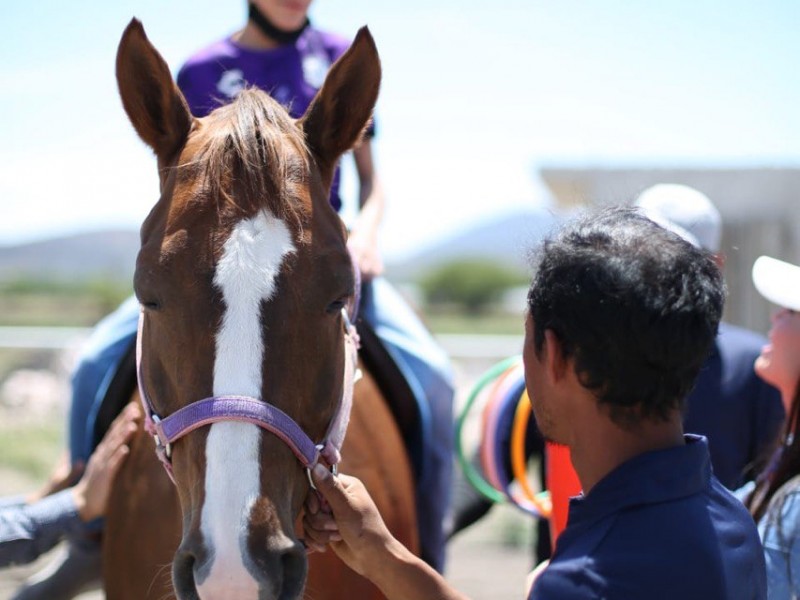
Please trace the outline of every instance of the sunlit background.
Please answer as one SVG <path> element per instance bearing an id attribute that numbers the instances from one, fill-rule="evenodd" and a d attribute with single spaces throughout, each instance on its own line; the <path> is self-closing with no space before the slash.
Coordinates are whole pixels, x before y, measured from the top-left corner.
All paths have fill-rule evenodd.
<path id="1" fill-rule="evenodd" d="M 800 83 L 796 65 L 800 50 L 800 4 L 791 0 L 754 2 L 747 0 L 628 2 L 609 0 L 505 0 L 499 3 L 470 0 L 317 0 L 312 7 L 312 22 L 350 38 L 361 24 L 370 25 L 383 60 L 385 76 L 378 108 L 377 161 L 390 200 L 381 242 L 388 260 L 401 258 L 445 235 L 524 207 L 548 206 L 550 199 L 537 174 L 540 164 L 607 165 L 786 165 L 800 159 Z M 153 159 L 127 123 L 117 96 L 113 62 L 119 36 L 130 18 L 137 15 L 174 72 L 194 50 L 243 25 L 245 1 L 196 0 L 72 1 L 5 2 L 0 12 L 0 54 L 3 62 L 0 101 L 0 196 L 3 208 L 0 243 L 7 244 L 71 232 L 117 227 L 136 228 L 157 196 Z"/>
<path id="2" fill-rule="evenodd" d="M 765 332 L 769 307 L 752 291 L 748 270 L 758 253 L 800 262 L 800 78 L 800 1 L 784 0 L 665 0 L 641 2 L 614 0 L 315 0 L 310 14 L 313 24 L 351 38 L 364 23 L 370 27 L 382 58 L 384 78 L 377 110 L 376 161 L 389 203 L 380 239 L 390 278 L 403 288 L 454 361 L 459 403 L 483 369 L 520 350 L 528 249 L 567 211 L 579 205 L 629 201 L 642 187 L 666 180 L 697 186 L 721 206 L 726 225 L 722 243 L 728 257 L 729 319 Z M 63 444 L 69 373 L 87 329 L 128 294 L 139 225 L 158 195 L 155 160 L 130 126 L 118 98 L 113 66 L 118 40 L 132 16 L 138 17 L 174 72 L 195 51 L 244 25 L 246 0 L 9 0 L 0 4 L 0 356 L 0 495 L 29 489 L 43 482 Z M 522 581 L 530 565 L 531 521 L 507 510 L 450 547 L 451 578 L 465 593 L 482 598 L 521 597 Z M 344 161 L 345 218 L 352 218 L 356 193 L 352 165 Z M 27 571 L 0 575 L 0 600 L 10 594 Z"/>

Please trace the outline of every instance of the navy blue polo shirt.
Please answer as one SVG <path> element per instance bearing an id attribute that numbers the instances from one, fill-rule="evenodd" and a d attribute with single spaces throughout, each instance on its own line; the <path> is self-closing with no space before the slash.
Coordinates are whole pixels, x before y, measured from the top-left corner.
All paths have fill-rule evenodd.
<path id="1" fill-rule="evenodd" d="M 599 482 L 587 495 L 570 500 L 568 525 L 559 538 L 549 566 L 539 577 L 529 597 L 534 600 L 605 599 L 692 600 L 750 600 L 766 598 L 766 581 L 764 557 L 755 524 L 743 505 L 728 492 L 712 474 L 706 438 L 686 434 L 686 445 L 640 455 L 619 466 Z"/>
<path id="2" fill-rule="evenodd" d="M 704 435 L 708 439 L 714 475 L 729 489 L 735 490 L 745 483 L 749 470 L 771 450 L 784 419 L 784 410 L 779 391 L 756 376 L 753 365 L 767 339 L 753 332 L 721 322 L 712 353 L 702 367 L 693 390 L 687 398 L 684 420 L 684 432 Z"/>

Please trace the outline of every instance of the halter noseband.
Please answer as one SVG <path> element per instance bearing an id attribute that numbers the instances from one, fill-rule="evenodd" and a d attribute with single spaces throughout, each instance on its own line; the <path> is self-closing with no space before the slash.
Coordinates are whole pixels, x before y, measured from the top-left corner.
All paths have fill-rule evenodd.
<path id="1" fill-rule="evenodd" d="M 235 421 L 252 423 L 274 434 L 289 447 L 306 470 L 311 487 L 316 489 L 310 474 L 311 469 L 322 459 L 334 470 L 341 459 L 341 449 L 351 413 L 354 383 L 357 379 L 357 360 L 358 336 L 346 309 L 342 309 L 345 326 L 344 342 L 345 348 L 344 385 L 341 399 L 322 442 L 315 444 L 293 419 L 275 406 L 257 398 L 234 395 L 213 396 L 192 403 L 163 418 L 156 414 L 145 388 L 142 373 L 142 337 L 144 312 L 140 313 L 137 335 L 136 348 L 137 375 L 141 400 L 145 415 L 145 431 L 154 437 L 157 455 L 171 479 L 175 483 L 171 458 L 171 444 L 195 429 L 221 421 Z"/>

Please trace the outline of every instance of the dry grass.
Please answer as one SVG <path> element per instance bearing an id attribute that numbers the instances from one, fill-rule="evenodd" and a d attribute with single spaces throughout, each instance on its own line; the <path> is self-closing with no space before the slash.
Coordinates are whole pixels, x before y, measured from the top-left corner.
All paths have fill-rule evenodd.
<path id="1" fill-rule="evenodd" d="M 2 478 L 3 484 L 0 490 L 0 494 L 11 493 L 11 490 L 5 490 L 7 478 L 13 477 L 18 480 L 29 480 L 41 484 L 53 468 L 59 455 L 64 447 L 64 431 L 65 425 L 62 417 L 53 422 L 41 422 L 10 426 L 5 424 L 0 426 L 0 470 L 5 474 Z"/>

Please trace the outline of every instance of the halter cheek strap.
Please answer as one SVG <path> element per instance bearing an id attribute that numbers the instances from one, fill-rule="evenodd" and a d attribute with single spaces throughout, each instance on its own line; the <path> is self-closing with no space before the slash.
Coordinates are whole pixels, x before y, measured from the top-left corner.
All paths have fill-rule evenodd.
<path id="1" fill-rule="evenodd" d="M 210 397 L 190 404 L 164 418 L 159 417 L 155 412 L 145 388 L 142 373 L 142 346 L 143 312 L 140 314 L 136 345 L 137 374 L 141 401 L 145 415 L 144 429 L 154 437 L 157 455 L 174 483 L 171 456 L 171 444 L 195 429 L 221 421 L 237 421 L 255 424 L 275 435 L 287 445 L 307 471 L 310 484 L 314 487 L 309 471 L 321 460 L 334 469 L 341 459 L 341 449 L 349 421 L 352 405 L 354 384 L 358 377 L 357 368 L 358 337 L 347 312 L 342 310 L 345 326 L 345 362 L 342 397 L 322 442 L 315 444 L 294 420 L 275 406 L 262 400 L 247 396 L 227 395 Z"/>

